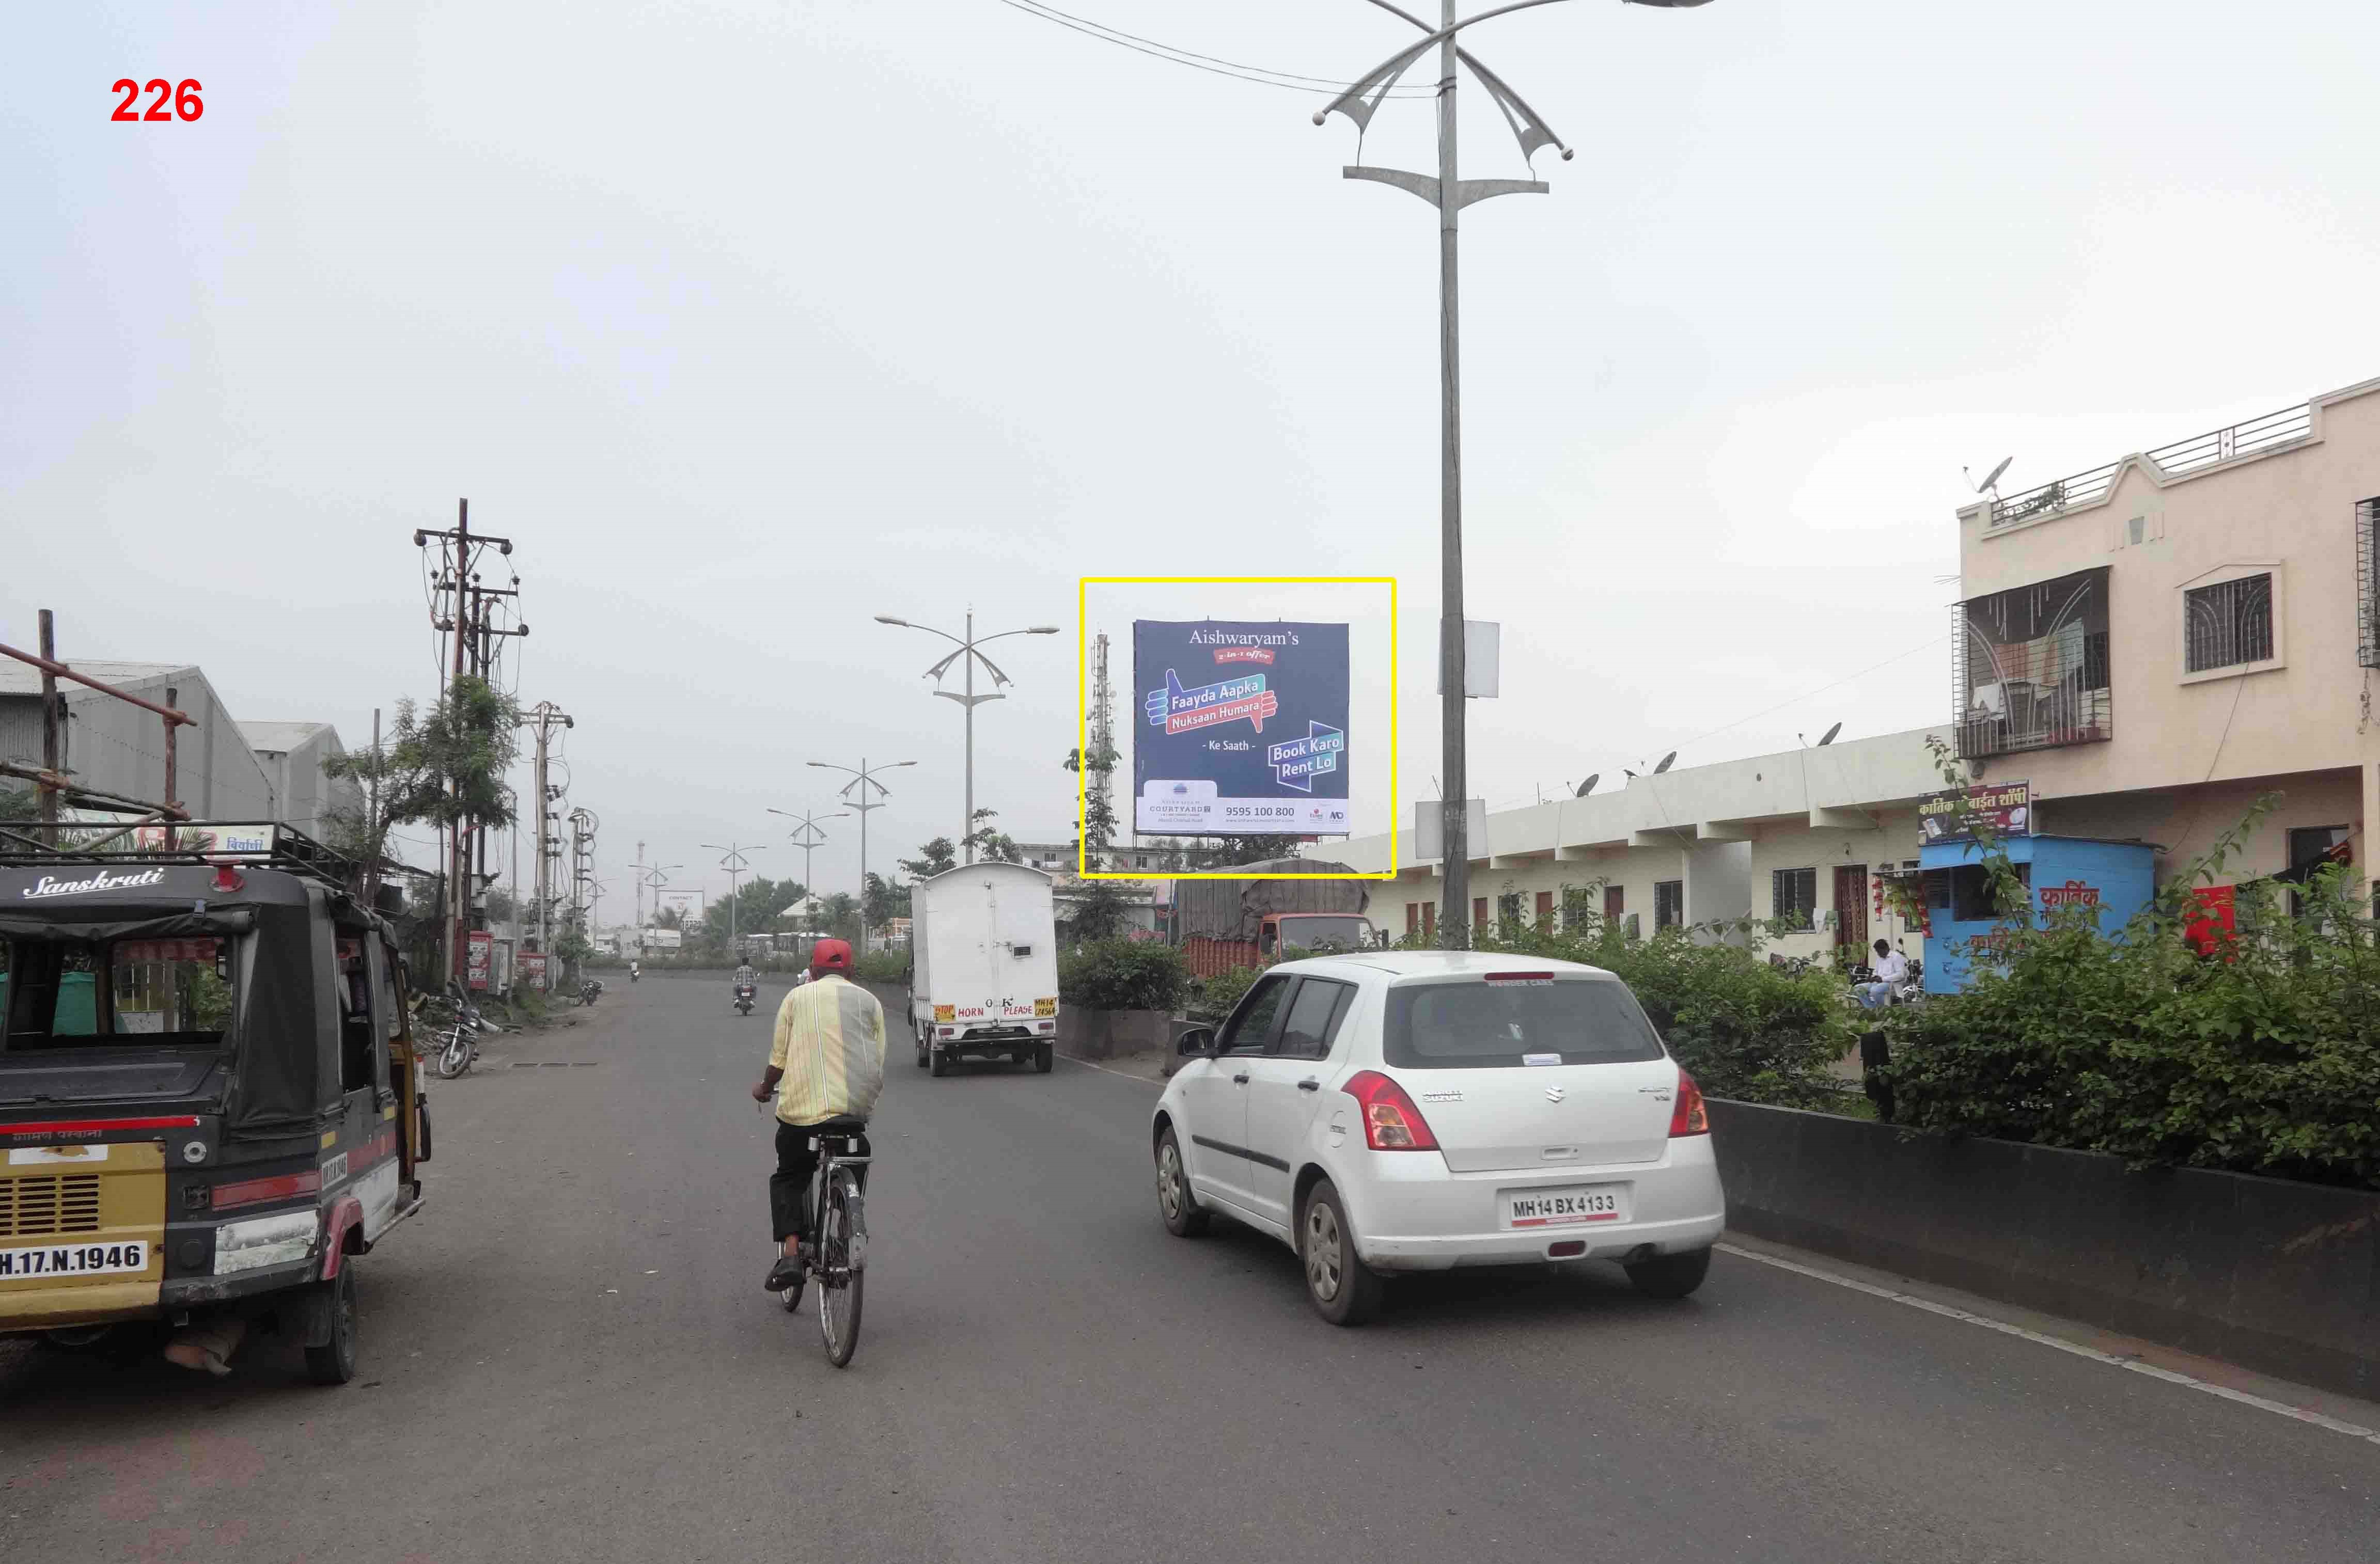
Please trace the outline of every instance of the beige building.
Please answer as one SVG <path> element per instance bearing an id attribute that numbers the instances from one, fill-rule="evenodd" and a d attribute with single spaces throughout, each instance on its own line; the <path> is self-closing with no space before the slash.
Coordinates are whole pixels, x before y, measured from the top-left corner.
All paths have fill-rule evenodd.
<path id="1" fill-rule="evenodd" d="M 1534 920 L 1578 907 L 1635 923 L 1646 936 L 1668 924 L 1774 918 L 1794 929 L 1773 937 L 1767 948 L 1782 955 L 1825 956 L 1838 944 L 1863 945 L 1880 936 L 1920 949 L 1909 927 L 1878 902 L 1880 871 L 1915 867 L 1918 852 L 1917 804 L 1943 785 L 1926 740 L 1949 740 L 1949 730 L 1919 730 L 1629 779 L 1619 790 L 1490 814 L 1472 845 L 1473 923 L 1510 916 Z M 1370 916 L 1393 937 L 1435 931 L 1440 882 L 1437 863 L 1418 859 L 1414 835 L 1402 836 L 1398 879 L 1374 888 Z M 1352 838 L 1340 855 L 1360 870 L 1387 868 L 1389 838 Z"/>
<path id="2" fill-rule="evenodd" d="M 2277 873 L 2344 850 L 2371 879 L 2367 826 L 2380 812 L 2380 729 L 2372 709 L 2375 666 L 2380 666 L 2380 569 L 2372 537 L 2380 503 L 2380 381 L 2374 379 L 2257 419 L 2145 452 L 1958 512 L 1962 588 L 1954 681 L 1956 746 L 1973 771 L 1992 781 L 2029 781 L 2042 832 L 2155 842 L 2160 883 L 2200 855 L 2266 791 L 2283 799 L 2220 879 L 2236 881 Z"/>

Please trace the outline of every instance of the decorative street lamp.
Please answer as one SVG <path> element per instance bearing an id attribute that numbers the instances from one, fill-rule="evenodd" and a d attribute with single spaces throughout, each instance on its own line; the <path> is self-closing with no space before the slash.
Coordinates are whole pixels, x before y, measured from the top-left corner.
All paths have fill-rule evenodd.
<path id="1" fill-rule="evenodd" d="M 860 817 L 860 954 L 868 954 L 869 940 L 866 905 L 867 883 L 867 813 L 880 806 L 889 793 L 874 776 L 875 771 L 916 765 L 913 759 L 871 768 L 864 758 L 859 769 L 812 760 L 807 763 L 809 767 L 839 770 L 854 777 L 838 794 Z"/>
<path id="2" fill-rule="evenodd" d="M 965 711 L 965 824 L 960 840 L 965 863 L 972 864 L 975 856 L 973 838 L 977 830 L 973 800 L 973 717 L 976 705 L 1004 697 L 998 691 L 978 695 L 975 691 L 975 666 L 979 661 L 999 686 L 1013 683 L 1001 669 L 977 649 L 981 645 L 1011 635 L 1059 635 L 1058 626 L 1037 626 L 978 637 L 973 632 L 972 610 L 966 614 L 965 638 L 936 628 L 888 615 L 875 615 L 878 623 L 926 631 L 953 642 L 959 648 L 925 672 L 939 682 L 954 661 L 965 662 L 965 693 L 936 689 L 935 695 L 960 703 Z"/>

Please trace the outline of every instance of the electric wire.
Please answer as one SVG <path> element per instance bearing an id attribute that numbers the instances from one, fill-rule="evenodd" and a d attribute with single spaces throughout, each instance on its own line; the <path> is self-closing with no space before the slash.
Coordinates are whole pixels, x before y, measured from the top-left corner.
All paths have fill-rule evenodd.
<path id="1" fill-rule="evenodd" d="M 1349 86 L 1346 81 L 1275 70 L 1197 53 L 1119 30 L 1040 4 L 1038 0 L 997 0 L 1001 5 L 1092 38 L 1155 58 L 1237 79 L 1311 94 L 1339 95 Z M 1390 88 L 1389 97 L 1413 99 L 1436 97 L 1437 87 Z"/>

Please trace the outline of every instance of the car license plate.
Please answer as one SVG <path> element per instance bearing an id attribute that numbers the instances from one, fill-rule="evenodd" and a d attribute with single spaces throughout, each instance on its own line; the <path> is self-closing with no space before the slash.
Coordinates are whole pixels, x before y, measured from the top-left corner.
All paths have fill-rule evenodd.
<path id="1" fill-rule="evenodd" d="M 40 1247 L 0 1249 L 0 1281 L 36 1277 L 68 1278 L 112 1274 L 139 1274 L 149 1268 L 148 1244 L 143 1241 L 100 1243 L 47 1245 Z"/>
<path id="2" fill-rule="evenodd" d="M 1530 1229 L 1624 1221 L 1626 1218 L 1625 1186 L 1614 1184 L 1501 1192 L 1506 1227 L 1512 1229 Z"/>

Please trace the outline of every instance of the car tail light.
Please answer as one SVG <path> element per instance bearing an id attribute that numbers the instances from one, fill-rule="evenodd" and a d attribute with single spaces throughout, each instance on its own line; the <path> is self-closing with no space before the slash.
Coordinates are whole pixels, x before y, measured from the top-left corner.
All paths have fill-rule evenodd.
<path id="1" fill-rule="evenodd" d="M 1371 1149 L 1380 1151 L 1438 1151 L 1436 1138 L 1411 1097 L 1394 1080 L 1378 1072 L 1366 1070 L 1353 1075 L 1342 1088 L 1362 1105 L 1366 1145 Z"/>
<path id="2" fill-rule="evenodd" d="M 1705 1098 L 1689 1074 L 1681 1069 L 1669 1134 L 1673 1137 L 1709 1134 L 1710 1128 Z"/>

